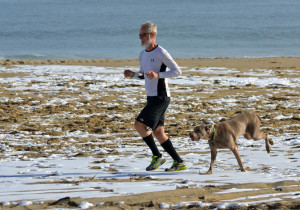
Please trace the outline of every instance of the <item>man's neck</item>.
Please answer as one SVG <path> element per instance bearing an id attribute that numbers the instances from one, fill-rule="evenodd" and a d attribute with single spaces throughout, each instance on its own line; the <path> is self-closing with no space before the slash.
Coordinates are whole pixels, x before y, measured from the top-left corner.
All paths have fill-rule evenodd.
<path id="1" fill-rule="evenodd" d="M 150 51 L 151 51 L 158 46 L 157 45 L 154 41 L 154 43 L 150 44 L 148 48 L 145 50 Z"/>

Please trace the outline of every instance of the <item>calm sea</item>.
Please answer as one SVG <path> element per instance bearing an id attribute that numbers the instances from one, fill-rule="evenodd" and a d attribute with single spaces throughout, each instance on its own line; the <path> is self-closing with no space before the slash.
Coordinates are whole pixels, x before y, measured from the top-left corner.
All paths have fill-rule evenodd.
<path id="1" fill-rule="evenodd" d="M 0 59 L 77 59 L 100 58 L 136 58 L 141 50 L 138 34 L 141 23 L 150 20 L 158 24 L 158 43 L 169 51 L 173 57 L 251 57 L 274 56 L 300 56 L 300 0 L 168 0 L 154 0 L 150 1 L 130 0 L 0 0 Z"/>

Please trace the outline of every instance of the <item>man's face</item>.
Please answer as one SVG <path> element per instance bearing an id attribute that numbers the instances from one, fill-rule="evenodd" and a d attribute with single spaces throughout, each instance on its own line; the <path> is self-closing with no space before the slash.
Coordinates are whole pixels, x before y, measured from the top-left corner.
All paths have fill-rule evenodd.
<path id="1" fill-rule="evenodd" d="M 151 33 L 149 33 L 146 31 L 142 29 L 140 29 L 140 33 L 139 36 L 141 41 L 141 45 L 142 47 L 147 49 L 152 42 L 152 40 Z"/>

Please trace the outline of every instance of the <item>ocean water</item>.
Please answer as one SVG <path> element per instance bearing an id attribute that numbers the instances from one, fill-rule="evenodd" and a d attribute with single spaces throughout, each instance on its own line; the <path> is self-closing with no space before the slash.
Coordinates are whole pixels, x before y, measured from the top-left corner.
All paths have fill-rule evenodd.
<path id="1" fill-rule="evenodd" d="M 167 1 L 111 0 L 0 0 L 0 59 L 55 59 L 136 58 L 141 50 L 138 34 L 141 23 L 149 20 L 155 22 L 158 26 L 158 33 L 157 42 L 169 51 L 173 57 L 253 57 L 276 56 L 300 56 L 300 0 L 188 0 L 184 1 L 178 0 Z"/>

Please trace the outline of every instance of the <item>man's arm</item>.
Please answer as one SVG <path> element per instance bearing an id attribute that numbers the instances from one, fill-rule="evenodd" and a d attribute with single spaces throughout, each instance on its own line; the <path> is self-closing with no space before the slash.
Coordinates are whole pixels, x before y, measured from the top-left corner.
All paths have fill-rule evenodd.
<path id="1" fill-rule="evenodd" d="M 134 72 L 130 70 L 126 69 L 124 72 L 124 74 L 125 78 L 129 78 L 140 79 L 145 79 L 143 71 L 143 70 L 140 66 L 140 68 L 139 72 Z M 139 56 L 139 61 L 141 64 L 142 51 Z"/>
<path id="2" fill-rule="evenodd" d="M 142 79 L 144 79 L 144 75 L 139 72 L 134 72 L 130 70 L 126 69 L 125 71 L 124 69 L 124 77 L 127 78 Z"/>
<path id="3" fill-rule="evenodd" d="M 163 52 L 161 58 L 162 62 L 171 70 L 164 72 L 159 72 L 159 78 L 169 78 L 181 76 L 182 72 L 178 65 L 171 56 L 166 50 L 161 51 Z"/>

